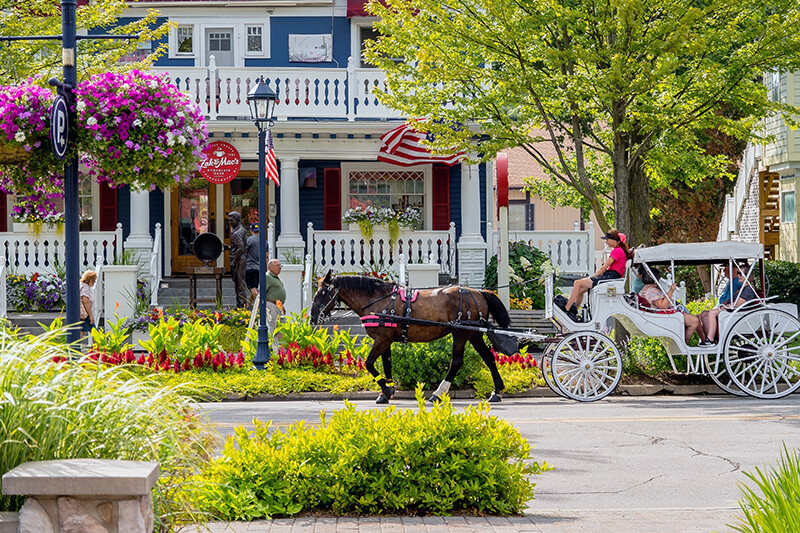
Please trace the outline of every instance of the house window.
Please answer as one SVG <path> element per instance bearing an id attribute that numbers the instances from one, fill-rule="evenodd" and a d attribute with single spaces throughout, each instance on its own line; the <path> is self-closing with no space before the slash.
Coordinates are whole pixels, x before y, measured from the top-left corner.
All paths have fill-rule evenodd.
<path id="1" fill-rule="evenodd" d="M 790 223 L 795 223 L 795 191 L 781 192 L 781 222 Z"/>
<path id="2" fill-rule="evenodd" d="M 363 55 L 365 48 L 365 41 L 377 39 L 379 33 L 375 30 L 371 24 L 369 25 L 359 27 L 359 55 L 362 68 L 378 68 L 366 61 Z"/>
<path id="3" fill-rule="evenodd" d="M 79 183 L 79 201 L 80 231 L 92 231 L 92 215 L 93 193 L 92 188 L 93 180 L 91 176 L 81 176 Z"/>
<path id="4" fill-rule="evenodd" d="M 214 32 L 209 32 L 208 43 L 209 52 L 232 52 L 232 33 L 228 31 L 212 31 Z"/>
<path id="5" fill-rule="evenodd" d="M 194 26 L 178 26 L 176 34 L 177 36 L 177 54 L 194 55 L 193 40 L 193 34 Z"/>
<path id="6" fill-rule="evenodd" d="M 246 51 L 249 53 L 263 53 L 263 26 L 259 25 L 250 25 L 246 26 L 247 38 L 247 44 Z"/>
<path id="7" fill-rule="evenodd" d="M 349 208 L 360 207 L 389 208 L 399 211 L 408 207 L 416 207 L 423 210 L 425 193 L 425 175 L 423 171 L 354 171 L 349 174 Z"/>

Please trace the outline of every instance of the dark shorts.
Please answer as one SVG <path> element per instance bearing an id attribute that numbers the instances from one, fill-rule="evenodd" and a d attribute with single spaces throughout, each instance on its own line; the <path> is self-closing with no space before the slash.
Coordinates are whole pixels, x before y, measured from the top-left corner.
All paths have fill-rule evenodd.
<path id="1" fill-rule="evenodd" d="M 259 270 L 246 270 L 245 276 L 247 287 L 251 289 L 258 288 L 259 284 Z"/>
<path id="2" fill-rule="evenodd" d="M 88 333 L 90 333 L 95 326 L 96 325 L 91 322 L 89 317 L 88 317 L 81 322 L 81 331 Z"/>
<path id="3" fill-rule="evenodd" d="M 594 287 L 601 281 L 607 280 L 620 279 L 621 275 L 617 271 L 613 270 L 608 270 L 600 276 L 591 276 L 590 278 L 592 281 L 592 287 Z"/>

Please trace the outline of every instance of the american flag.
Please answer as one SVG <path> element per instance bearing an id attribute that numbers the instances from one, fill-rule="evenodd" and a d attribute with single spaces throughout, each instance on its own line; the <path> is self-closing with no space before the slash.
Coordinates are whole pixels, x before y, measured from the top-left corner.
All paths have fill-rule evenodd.
<path id="1" fill-rule="evenodd" d="M 464 153 L 440 156 L 433 155 L 428 149 L 421 145 L 420 141 L 429 139 L 426 133 L 416 131 L 406 124 L 393 129 L 381 136 L 382 143 L 377 160 L 403 166 L 408 166 L 421 164 L 442 163 L 451 166 L 459 162 Z"/>
<path id="2" fill-rule="evenodd" d="M 266 154 L 266 173 L 268 178 L 275 183 L 276 186 L 280 186 L 278 170 L 274 151 L 274 147 L 272 139 L 271 131 L 268 131 L 267 135 Z"/>

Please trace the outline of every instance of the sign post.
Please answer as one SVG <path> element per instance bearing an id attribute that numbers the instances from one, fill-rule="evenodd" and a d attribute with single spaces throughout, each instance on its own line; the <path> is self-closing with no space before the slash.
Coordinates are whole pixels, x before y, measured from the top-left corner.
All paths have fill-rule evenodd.
<path id="1" fill-rule="evenodd" d="M 508 208 L 509 204 L 508 183 L 508 157 L 506 153 L 498 153 L 496 162 L 497 184 L 498 222 L 500 233 L 500 250 L 498 256 L 498 294 L 505 307 L 510 309 L 510 289 L 509 285 L 510 281 L 509 270 L 509 251 L 508 242 L 509 238 L 508 223 Z"/>

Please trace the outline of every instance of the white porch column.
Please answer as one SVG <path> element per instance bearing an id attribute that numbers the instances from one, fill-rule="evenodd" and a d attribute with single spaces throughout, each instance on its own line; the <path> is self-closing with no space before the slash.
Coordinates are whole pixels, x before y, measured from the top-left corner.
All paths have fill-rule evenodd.
<path id="1" fill-rule="evenodd" d="M 462 233 L 458 242 L 458 265 L 459 283 L 471 287 L 479 287 L 483 285 L 486 262 L 486 244 L 480 232 L 480 195 L 479 166 L 461 163 L 461 225 Z"/>
<path id="2" fill-rule="evenodd" d="M 144 191 L 138 192 L 131 190 L 130 197 L 130 217 L 131 231 L 124 243 L 124 250 L 131 250 L 138 262 L 138 274 L 141 276 L 149 271 L 150 255 L 152 253 L 153 241 L 148 228 L 150 216 L 149 215 L 149 191 Z"/>
<path id="3" fill-rule="evenodd" d="M 299 187 L 298 166 L 299 158 L 280 158 L 280 184 L 278 188 L 280 195 L 279 213 L 281 225 L 276 245 L 279 258 L 286 263 L 293 263 L 297 262 L 301 264 L 305 255 L 305 244 L 300 233 L 299 206 Z"/>

